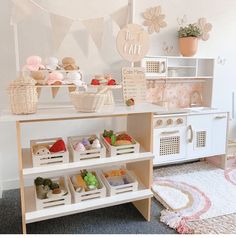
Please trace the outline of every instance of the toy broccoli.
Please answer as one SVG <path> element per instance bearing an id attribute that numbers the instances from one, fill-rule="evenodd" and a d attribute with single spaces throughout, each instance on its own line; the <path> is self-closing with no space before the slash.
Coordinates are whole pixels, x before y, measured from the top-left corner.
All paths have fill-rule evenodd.
<path id="1" fill-rule="evenodd" d="M 34 181 L 35 185 L 38 186 L 43 185 L 44 181 L 45 180 L 41 177 L 37 177 Z"/>

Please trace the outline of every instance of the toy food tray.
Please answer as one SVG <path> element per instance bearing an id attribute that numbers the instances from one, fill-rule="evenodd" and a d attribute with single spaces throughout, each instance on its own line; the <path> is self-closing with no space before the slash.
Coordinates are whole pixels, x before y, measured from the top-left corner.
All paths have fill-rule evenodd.
<path id="1" fill-rule="evenodd" d="M 92 136 L 96 137 L 98 139 L 96 135 L 92 135 L 90 136 L 80 136 L 68 137 L 68 147 L 70 154 L 70 155 L 74 162 L 82 160 L 91 159 L 97 159 L 106 157 L 106 149 L 99 139 L 101 146 L 101 148 L 94 149 L 90 149 L 85 151 L 78 151 L 74 150 L 73 144 L 77 141 L 82 141 L 83 138 L 87 138 L 87 139 Z"/>
<path id="2" fill-rule="evenodd" d="M 71 195 L 68 184 L 68 177 L 61 177 L 57 178 L 52 178 L 52 181 L 55 182 L 59 183 L 60 188 L 64 191 L 62 194 L 56 194 L 49 198 L 44 199 L 40 199 L 37 197 L 36 186 L 34 186 L 35 195 L 36 207 L 37 210 L 43 210 L 41 209 L 51 208 L 56 206 L 60 206 L 64 205 L 71 204 Z"/>
<path id="3" fill-rule="evenodd" d="M 34 154 L 33 147 L 37 145 L 47 146 L 51 146 L 58 140 L 63 138 L 48 138 L 50 139 L 46 139 L 32 140 L 30 142 L 31 152 L 31 156 L 33 164 L 33 168 L 34 167 L 48 166 L 53 164 L 68 163 L 69 161 L 69 155 L 68 150 L 64 151 L 65 152 L 52 153 L 45 155 L 38 155 Z"/>
<path id="4" fill-rule="evenodd" d="M 92 171 L 92 172 L 96 177 L 99 183 L 99 188 L 94 190 L 87 191 L 81 192 L 76 192 L 71 180 L 71 176 L 69 179 L 69 186 L 71 191 L 72 197 L 74 203 L 79 203 L 81 202 L 90 200 L 95 199 L 106 197 L 106 188 L 103 183 L 101 179 L 99 177 L 97 173 L 97 172 Z"/>
<path id="5" fill-rule="evenodd" d="M 109 157 L 114 156 L 126 154 L 135 153 L 139 153 L 140 148 L 140 144 L 132 137 L 132 142 L 135 144 L 125 145 L 115 146 L 111 145 L 104 139 L 103 135 L 101 135 L 101 139 L 106 148 L 107 148 L 108 154 Z M 116 133 L 116 134 L 127 133 L 125 132 L 118 132 L 120 133 Z"/>
<path id="6" fill-rule="evenodd" d="M 101 177 L 104 183 L 107 188 L 107 192 L 109 196 L 111 196 L 121 194 L 123 193 L 137 191 L 138 189 L 138 182 L 131 172 L 126 169 L 125 168 L 126 173 L 125 175 L 109 177 L 110 178 L 105 177 L 104 172 L 105 174 L 108 170 L 109 171 L 114 169 L 103 169 L 101 172 Z M 113 184 L 111 183 L 115 184 L 116 180 L 119 183 L 120 180 L 122 180 L 126 183 L 121 185 L 111 185 Z"/>

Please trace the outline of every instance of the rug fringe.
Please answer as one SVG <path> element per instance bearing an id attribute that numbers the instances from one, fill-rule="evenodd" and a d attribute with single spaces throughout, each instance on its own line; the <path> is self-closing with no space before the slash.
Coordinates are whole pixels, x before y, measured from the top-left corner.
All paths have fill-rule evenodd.
<path id="1" fill-rule="evenodd" d="M 168 210 L 164 210 L 162 211 L 161 212 L 160 221 L 164 223 L 170 227 L 171 228 L 175 229 L 178 233 L 183 234 L 193 234 L 193 230 L 191 229 L 187 226 L 187 222 L 185 218 L 181 216 L 178 212 L 173 212 Z"/>

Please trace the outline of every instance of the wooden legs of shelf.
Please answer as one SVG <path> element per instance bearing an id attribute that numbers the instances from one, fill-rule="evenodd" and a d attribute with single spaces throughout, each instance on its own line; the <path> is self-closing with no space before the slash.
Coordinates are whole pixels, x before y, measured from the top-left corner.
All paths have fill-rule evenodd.
<path id="1" fill-rule="evenodd" d="M 127 167 L 128 169 L 133 171 L 145 187 L 150 189 L 152 184 L 153 168 L 153 162 L 151 158 L 149 159 L 151 160 L 147 160 L 134 163 L 127 164 Z M 134 205 L 148 222 L 151 218 L 151 198 L 149 198 L 142 200 L 133 202 Z"/>
<path id="2" fill-rule="evenodd" d="M 146 151 L 152 152 L 153 148 L 153 113 L 147 114 L 141 114 L 129 115 L 127 119 L 127 132 L 133 136 L 140 144 L 142 148 Z M 145 187 L 150 189 L 152 184 L 153 170 L 153 161 L 151 157 L 150 160 L 142 161 L 134 163 L 128 164 L 127 168 L 133 171 L 137 176 Z M 151 197 L 143 200 L 133 202 L 134 205 L 144 217 L 149 222 L 151 218 Z"/>
<path id="3" fill-rule="evenodd" d="M 17 139 L 18 157 L 18 162 L 19 172 L 20 186 L 21 202 L 22 220 L 22 230 L 23 234 L 26 234 L 26 230 L 25 213 L 25 199 L 24 186 L 23 169 L 22 153 L 21 140 L 21 133 L 20 122 L 16 122 L 16 129 Z"/>
<path id="4" fill-rule="evenodd" d="M 149 223 L 150 219 L 151 221 L 151 198 L 149 198 L 142 200 L 133 202 L 133 204 L 137 209 Z"/>

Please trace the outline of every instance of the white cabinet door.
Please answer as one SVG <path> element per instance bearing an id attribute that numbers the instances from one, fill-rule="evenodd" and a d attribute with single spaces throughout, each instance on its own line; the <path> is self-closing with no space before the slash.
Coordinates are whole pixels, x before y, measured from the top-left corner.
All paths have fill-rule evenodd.
<path id="1" fill-rule="evenodd" d="M 154 129 L 154 145 L 153 152 L 155 156 L 154 163 L 155 164 L 164 164 L 169 162 L 178 161 L 186 158 L 186 127 L 180 127 L 178 128 Z"/>
<path id="2" fill-rule="evenodd" d="M 226 150 L 227 134 L 227 129 L 228 117 L 227 113 L 219 113 L 217 114 L 212 114 L 212 143 L 211 141 L 212 147 L 212 155 L 219 155 L 226 154 Z"/>
<path id="3" fill-rule="evenodd" d="M 187 144 L 188 142 L 187 151 L 187 158 L 191 159 L 204 157 L 206 156 L 210 156 L 211 154 L 211 150 L 212 144 L 211 146 L 212 138 L 212 124 L 211 126 L 212 121 L 212 117 L 208 115 L 190 115 L 192 116 L 188 116 L 187 122 L 188 128 L 188 133 Z"/>

